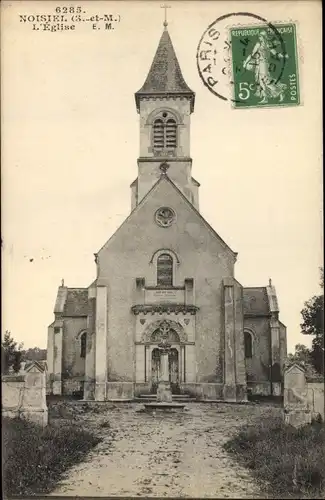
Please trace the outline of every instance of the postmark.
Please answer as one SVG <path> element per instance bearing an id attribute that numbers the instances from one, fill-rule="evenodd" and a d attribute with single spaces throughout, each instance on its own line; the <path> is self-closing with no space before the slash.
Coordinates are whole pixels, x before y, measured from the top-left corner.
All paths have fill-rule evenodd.
<path id="1" fill-rule="evenodd" d="M 298 71 L 287 73 L 293 66 L 297 71 L 297 64 L 295 34 L 288 39 L 282 28 L 290 25 L 276 25 L 269 22 L 264 18 L 255 14 L 244 12 L 226 14 L 218 18 L 210 24 L 203 34 L 199 42 L 196 56 L 198 72 L 203 83 L 211 93 L 223 100 L 232 102 L 234 108 L 280 105 L 299 104 Z M 271 48 L 278 54 L 276 61 L 272 51 L 272 70 L 270 78 L 277 89 L 286 88 L 285 96 L 281 96 L 281 104 L 277 102 L 276 98 L 269 97 L 262 102 L 263 98 L 253 93 L 257 91 L 256 79 L 257 73 L 253 67 L 256 58 L 257 48 L 253 55 L 248 52 L 248 46 L 253 52 L 259 31 L 266 31 Z M 288 79 L 289 75 L 296 74 L 296 90 L 294 86 L 294 78 Z M 245 99 L 247 92 L 241 92 L 246 86 L 249 93 L 249 99 Z M 297 93 L 297 101 L 291 100 L 295 89 Z M 242 85 L 247 81 L 242 77 L 249 75 L 248 85 Z M 256 38 L 252 37 L 256 29 Z M 241 36 L 235 35 L 242 31 Z M 280 87 L 282 82 L 286 87 Z M 231 47 L 234 42 L 235 50 Z M 250 54 L 250 60 L 246 61 Z M 280 93 L 277 97 L 279 102 Z M 293 94 L 287 93 L 291 90 Z M 234 66 L 234 61 L 238 64 Z M 286 78 L 285 82 L 281 81 Z"/>
<path id="2" fill-rule="evenodd" d="M 273 106 L 284 106 L 299 105 L 300 101 L 299 82 L 296 41 L 296 25 L 291 24 L 274 24 L 275 28 L 281 36 L 282 42 L 276 37 L 274 32 L 268 25 L 252 26 L 231 29 L 230 34 L 232 61 L 233 101 L 234 108 Z"/>

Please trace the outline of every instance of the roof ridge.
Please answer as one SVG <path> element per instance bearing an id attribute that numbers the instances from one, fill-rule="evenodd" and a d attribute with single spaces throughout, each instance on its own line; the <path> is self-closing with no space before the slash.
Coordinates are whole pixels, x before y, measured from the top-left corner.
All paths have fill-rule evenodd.
<path id="1" fill-rule="evenodd" d="M 99 254 L 99 253 L 109 242 L 116 234 L 120 229 L 131 217 L 143 203 L 154 189 L 160 182 L 164 174 L 161 174 L 159 178 L 157 180 L 145 195 L 140 201 L 134 208 L 126 218 L 114 232 L 110 237 L 101 247 L 96 253 Z"/>
<path id="2" fill-rule="evenodd" d="M 259 289 L 266 288 L 266 284 L 265 286 L 247 286 L 249 287 L 244 286 L 243 288 L 246 289 Z"/>
<path id="3" fill-rule="evenodd" d="M 167 174 L 162 174 L 162 176 L 166 177 L 169 182 L 170 182 L 183 198 L 189 206 L 193 207 L 192 208 L 195 212 L 208 227 L 221 241 L 233 254 L 237 256 L 237 252 L 233 251 L 230 247 L 220 236 L 208 222 L 203 216 L 187 198 L 183 193 L 177 186 L 170 178 Z"/>
<path id="4" fill-rule="evenodd" d="M 108 243 L 116 234 L 119 230 L 142 205 L 152 192 L 158 185 L 163 179 L 170 183 L 185 201 L 193 210 L 205 224 L 208 228 L 222 243 L 226 247 L 232 252 L 235 257 L 237 257 L 238 253 L 232 250 L 229 245 L 225 242 L 213 228 L 206 220 L 203 216 L 187 198 L 177 186 L 170 178 L 166 173 L 162 173 L 159 178 L 154 184 L 151 188 L 131 212 L 129 215 L 116 230 L 110 238 L 105 242 L 97 253 L 99 253 Z"/>

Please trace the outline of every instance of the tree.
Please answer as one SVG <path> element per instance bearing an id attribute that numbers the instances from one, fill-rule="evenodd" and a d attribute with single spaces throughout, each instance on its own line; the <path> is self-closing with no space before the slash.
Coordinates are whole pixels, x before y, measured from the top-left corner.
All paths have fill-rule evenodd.
<path id="1" fill-rule="evenodd" d="M 42 349 L 38 347 L 34 347 L 23 351 L 23 360 L 26 361 L 41 361 L 46 360 L 47 356 L 47 351 L 46 349 Z"/>
<path id="2" fill-rule="evenodd" d="M 324 292 L 321 295 L 313 296 L 309 301 L 305 302 L 304 308 L 301 312 L 303 321 L 300 326 L 303 334 L 313 336 L 311 352 L 310 350 L 312 364 L 318 372 L 324 374 Z M 324 289 L 324 270 L 321 268 L 321 280 L 320 285 L 323 291 Z"/>
<path id="3" fill-rule="evenodd" d="M 19 372 L 23 353 L 22 348 L 24 344 L 18 344 L 13 338 L 8 330 L 6 330 L 2 342 L 1 346 L 2 358 L 2 373 L 8 373 L 10 368 L 12 367 L 15 373 Z"/>
<path id="4" fill-rule="evenodd" d="M 294 354 L 290 353 L 288 355 L 285 363 L 287 367 L 288 367 L 294 363 L 298 364 L 304 368 L 306 372 L 306 374 L 312 377 L 317 377 L 317 372 L 315 369 L 311 353 L 311 349 L 306 346 L 302 344 L 298 344 L 295 346 L 295 350 Z"/>
<path id="5" fill-rule="evenodd" d="M 298 344 L 295 346 L 295 350 L 294 354 L 290 353 L 288 355 L 288 361 L 291 363 L 289 364 L 293 363 L 306 364 L 311 363 L 311 353 L 310 349 L 306 346 L 302 344 Z"/>

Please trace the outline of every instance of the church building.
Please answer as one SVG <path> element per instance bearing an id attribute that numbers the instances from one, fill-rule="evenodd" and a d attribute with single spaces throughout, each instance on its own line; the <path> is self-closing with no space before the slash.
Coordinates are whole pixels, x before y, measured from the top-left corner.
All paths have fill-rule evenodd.
<path id="1" fill-rule="evenodd" d="M 160 368 L 160 343 L 163 339 L 171 344 L 169 356 L 169 376 L 172 392 L 176 394 L 187 394 L 198 399 L 245 401 L 248 393 L 263 395 L 280 395 L 282 391 L 282 378 L 284 359 L 286 355 L 286 328 L 280 321 L 276 292 L 272 282 L 260 287 L 245 287 L 236 280 L 234 271 L 237 255 L 200 214 L 199 201 L 199 182 L 192 177 L 192 159 L 190 153 L 190 134 L 191 116 L 195 108 L 195 95 L 185 81 L 165 23 L 163 32 L 148 75 L 141 89 L 135 93 L 136 109 L 140 117 L 140 150 L 137 177 L 131 184 L 131 213 L 117 230 L 95 255 L 97 270 L 96 279 L 86 288 L 70 288 L 63 283 L 58 289 L 54 312 L 54 321 L 48 328 L 48 393 L 60 395 L 78 394 L 85 400 L 131 400 L 142 394 L 156 393 Z"/>

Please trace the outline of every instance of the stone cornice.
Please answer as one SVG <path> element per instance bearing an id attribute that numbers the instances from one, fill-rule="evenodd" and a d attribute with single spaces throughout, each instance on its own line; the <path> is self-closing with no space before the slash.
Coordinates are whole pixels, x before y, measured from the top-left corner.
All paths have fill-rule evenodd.
<path id="1" fill-rule="evenodd" d="M 135 341 L 135 345 L 141 345 L 150 346 L 157 345 L 158 347 L 159 342 L 149 342 L 139 341 Z M 182 342 L 172 342 L 172 345 L 195 345 L 195 342 L 191 342 L 185 341 L 187 342 L 180 341 Z"/>
<path id="2" fill-rule="evenodd" d="M 244 316 L 244 318 L 262 317 L 267 318 L 271 318 L 271 314 L 269 313 L 262 313 L 256 312 L 246 313 L 245 311 Z"/>
<path id="3" fill-rule="evenodd" d="M 145 286 L 145 290 L 158 290 L 156 291 L 165 290 L 185 290 L 185 287 L 183 286 L 165 286 L 158 285 L 160 286 Z M 152 260 L 149 262 L 152 263 Z M 179 261 L 178 262 L 179 264 Z"/>
<path id="4" fill-rule="evenodd" d="M 139 313 L 146 314 L 161 314 L 165 313 L 169 314 L 171 313 L 180 314 L 184 314 L 184 315 L 188 314 L 195 315 L 199 308 L 193 305 L 176 304 L 170 303 L 164 304 L 139 304 L 132 306 L 131 311 L 136 315 L 141 314 Z"/>
<path id="5" fill-rule="evenodd" d="M 192 91 L 178 91 L 172 92 L 174 91 L 160 92 L 142 92 L 140 91 L 135 94 L 135 97 L 137 112 L 140 113 L 140 101 L 143 100 L 147 101 L 152 100 L 157 101 L 155 100 L 163 101 L 180 99 L 181 100 L 190 100 L 190 108 L 191 114 L 194 110 L 195 98 L 195 93 Z"/>
<path id="6" fill-rule="evenodd" d="M 188 157 L 179 157 L 163 156 L 159 157 L 155 156 L 157 157 L 139 157 L 137 161 L 140 162 L 153 162 L 160 163 L 164 161 L 171 162 L 188 162 L 192 163 L 192 158 Z"/>

